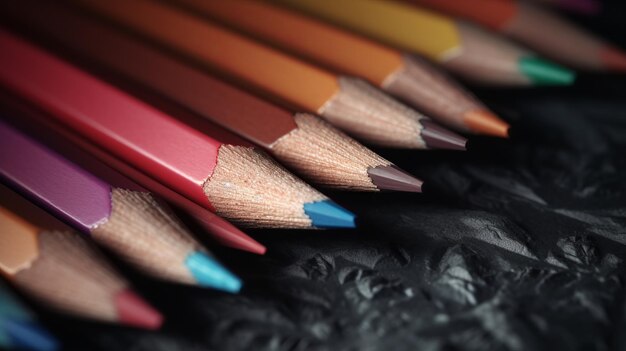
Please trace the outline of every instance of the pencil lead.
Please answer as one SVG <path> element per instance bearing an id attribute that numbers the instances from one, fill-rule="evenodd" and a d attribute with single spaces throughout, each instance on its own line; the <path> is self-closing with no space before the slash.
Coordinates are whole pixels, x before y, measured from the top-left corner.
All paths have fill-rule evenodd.
<path id="1" fill-rule="evenodd" d="M 508 131 L 510 126 L 491 112 L 485 109 L 479 109 L 466 112 L 463 117 L 466 125 L 472 130 L 480 134 L 494 136 L 504 138 L 508 138 Z"/>
<path id="2" fill-rule="evenodd" d="M 226 269 L 215 259 L 202 252 L 194 252 L 187 257 L 185 264 L 193 276 L 199 284 L 209 287 L 233 293 L 237 293 L 241 288 L 242 284 L 240 279 Z"/>
<path id="3" fill-rule="evenodd" d="M 381 190 L 388 190 L 408 192 L 421 192 L 422 181 L 392 165 L 388 166 L 379 166 L 368 169 L 368 174 L 373 183 Z"/>
<path id="4" fill-rule="evenodd" d="M 152 330 L 158 329 L 162 324 L 163 320 L 163 316 L 140 297 L 130 289 L 126 289 L 119 292 L 115 297 L 115 301 L 114 301 L 118 316 L 120 322 L 124 324 Z"/>
<path id="5" fill-rule="evenodd" d="M 420 121 L 423 127 L 421 134 L 422 138 L 425 142 L 428 148 L 433 149 L 465 150 L 465 146 L 467 139 L 444 128 L 438 125 L 429 119 L 420 119 Z"/>
<path id="6" fill-rule="evenodd" d="M 518 65 L 519 70 L 533 83 L 537 85 L 571 85 L 574 81 L 576 76 L 575 72 L 571 70 L 544 59 L 536 57 L 527 57 L 520 58 Z"/>
<path id="7" fill-rule="evenodd" d="M 5 346 L 28 350 L 43 351 L 54 351 L 58 349 L 59 345 L 57 341 L 50 333 L 33 321 L 20 321 L 9 319 L 0 319 L 0 329 L 3 335 L 7 340 L 9 344 Z M 0 345 L 4 345 L 2 341 L 0 341 Z"/>
<path id="8" fill-rule="evenodd" d="M 304 205 L 305 214 L 311 219 L 313 227 L 324 228 L 355 228 L 355 215 L 329 200 L 324 200 L 305 204 Z"/>
<path id="9" fill-rule="evenodd" d="M 267 251 L 266 247 L 249 236 L 228 221 L 220 217 L 215 216 L 215 218 L 209 220 L 200 214 L 191 214 L 211 233 L 216 234 L 216 240 L 221 244 L 233 248 L 246 251 L 257 254 L 263 255 Z"/>
<path id="10" fill-rule="evenodd" d="M 607 46 L 602 49 L 601 54 L 601 58 L 604 64 L 611 70 L 618 71 L 622 71 L 622 72 L 626 71 L 626 54 L 621 50 L 615 47 L 611 46 Z"/>

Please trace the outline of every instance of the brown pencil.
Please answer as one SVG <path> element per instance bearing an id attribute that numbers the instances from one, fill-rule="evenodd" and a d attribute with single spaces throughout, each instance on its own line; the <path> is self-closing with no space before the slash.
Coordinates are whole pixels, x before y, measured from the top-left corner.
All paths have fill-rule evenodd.
<path id="1" fill-rule="evenodd" d="M 74 0 L 80 4 L 170 48 L 206 67 L 218 70 L 229 77 L 303 111 L 317 113 L 331 123 L 358 138 L 373 144 L 390 147 L 412 148 L 447 147 L 457 149 L 465 144 L 465 139 L 442 128 L 434 128 L 432 123 L 423 124 L 424 116 L 402 104 L 362 80 L 350 77 L 339 76 L 244 37 L 215 24 L 205 21 L 163 3 L 147 0 L 126 1 L 122 0 L 101 1 L 87 0 Z"/>
<path id="2" fill-rule="evenodd" d="M 98 69 L 103 67 L 123 76 L 171 99 L 202 116 L 264 147 L 278 159 L 297 171 L 304 177 L 321 185 L 343 189 L 368 191 L 383 190 L 420 191 L 421 181 L 401 171 L 390 162 L 384 159 L 315 116 L 304 113 L 293 114 L 211 77 L 166 55 L 120 32 L 100 24 L 94 19 L 84 18 L 69 10 L 47 3 L 37 6 L 38 11 L 32 11 L 28 0 L 14 5 L 8 14 L 39 30 L 38 36 L 43 36 L 68 47 L 79 56 L 95 63 Z M 192 116 L 178 112 L 174 115 L 194 124 L 196 128 L 202 130 L 202 121 L 188 121 Z"/>
<path id="3" fill-rule="evenodd" d="M 109 266 L 93 246 L 76 233 L 64 227 L 39 209 L 0 185 L 0 198 L 3 202 L 0 206 L 0 271 L 21 290 L 62 311 L 93 319 L 136 326 L 151 329 L 158 328 L 162 322 L 162 316 L 131 290 L 127 282 Z M 55 223 L 47 227 L 40 227 L 38 223 Z M 11 206 L 11 211 L 5 206 Z"/>
<path id="4" fill-rule="evenodd" d="M 464 132 L 492 135 L 502 137 L 507 136 L 508 125 L 496 116 L 470 93 L 447 77 L 431 64 L 422 59 L 349 32 L 340 28 L 268 3 L 253 0 L 210 1 L 194 0 L 178 0 L 196 11 L 200 11 L 211 18 L 222 22 L 281 49 L 345 73 L 363 78 L 378 87 L 408 102 L 443 124 Z"/>

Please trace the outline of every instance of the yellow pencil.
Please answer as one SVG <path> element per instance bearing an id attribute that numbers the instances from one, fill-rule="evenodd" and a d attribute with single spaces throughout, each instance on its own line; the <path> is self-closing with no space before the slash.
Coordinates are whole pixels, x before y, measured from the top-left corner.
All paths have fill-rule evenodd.
<path id="1" fill-rule="evenodd" d="M 518 85 L 557 84 L 569 84 L 573 82 L 574 72 L 538 57 L 529 51 L 481 29 L 417 7 L 388 0 L 273 0 L 288 6 L 408 51 L 420 54 L 469 79 L 484 83 Z"/>

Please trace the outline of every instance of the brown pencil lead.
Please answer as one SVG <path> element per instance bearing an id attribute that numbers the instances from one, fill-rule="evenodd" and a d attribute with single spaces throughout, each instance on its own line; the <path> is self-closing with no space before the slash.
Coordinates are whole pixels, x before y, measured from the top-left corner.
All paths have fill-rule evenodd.
<path id="1" fill-rule="evenodd" d="M 469 127 L 469 128 L 478 133 L 488 135 L 504 138 L 508 138 L 508 133 L 509 125 L 496 116 L 492 113 L 486 110 L 476 110 L 465 113 L 464 118 L 465 122 Z"/>
<path id="2" fill-rule="evenodd" d="M 428 148 L 433 149 L 465 150 L 467 139 L 441 127 L 429 119 L 421 119 L 420 121 L 423 127 L 421 134 Z"/>
<path id="3" fill-rule="evenodd" d="M 422 181 L 403 171 L 392 165 L 387 166 L 380 166 L 368 169 L 368 174 L 373 183 L 381 190 L 388 190 L 408 192 L 421 192 Z"/>
<path id="4" fill-rule="evenodd" d="M 118 317 L 121 323 L 132 326 L 135 326 L 152 330 L 157 329 L 163 324 L 163 316 L 149 305 L 140 297 L 130 289 L 127 288 L 121 291 L 116 294 L 114 303 L 117 309 Z"/>
<path id="5" fill-rule="evenodd" d="M 607 46 L 601 51 L 602 60 L 605 64 L 607 66 L 612 70 L 619 71 L 626 71 L 626 54 L 621 50 L 611 46 Z"/>

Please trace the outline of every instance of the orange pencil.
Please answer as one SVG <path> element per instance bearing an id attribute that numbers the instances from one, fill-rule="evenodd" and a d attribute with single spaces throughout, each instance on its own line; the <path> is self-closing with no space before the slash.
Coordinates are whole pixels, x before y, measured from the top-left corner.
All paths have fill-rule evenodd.
<path id="1" fill-rule="evenodd" d="M 350 77 L 339 76 L 278 51 L 211 23 L 159 2 L 147 0 L 112 0 L 108 1 L 88 0 L 73 0 L 89 9 L 109 18 L 162 44 L 205 66 L 212 68 L 248 87 L 253 88 L 306 112 L 315 112 L 336 126 L 369 143 L 390 147 L 411 148 L 428 148 L 434 146 L 447 146 L 452 149 L 464 148 L 465 139 L 436 125 L 420 114 L 395 100 L 362 80 Z"/>
<path id="2" fill-rule="evenodd" d="M 331 25 L 267 3 L 253 0 L 210 1 L 194 0 L 178 0 L 196 11 L 200 11 L 213 19 L 220 21 L 262 41 L 265 41 L 281 49 L 344 73 L 364 78 L 374 85 L 412 104 L 441 123 L 464 132 L 493 135 L 502 137 L 507 135 L 508 125 L 497 117 L 467 91 L 446 77 L 437 69 L 423 60 Z"/>
<path id="3" fill-rule="evenodd" d="M 521 1 L 505 0 L 407 0 L 415 4 L 427 5 L 434 9 L 442 11 L 452 15 L 472 20 L 511 37 L 523 43 L 542 54 L 572 66 L 589 70 L 626 71 L 626 54 L 621 50 L 609 44 L 553 13 L 536 5 Z"/>

